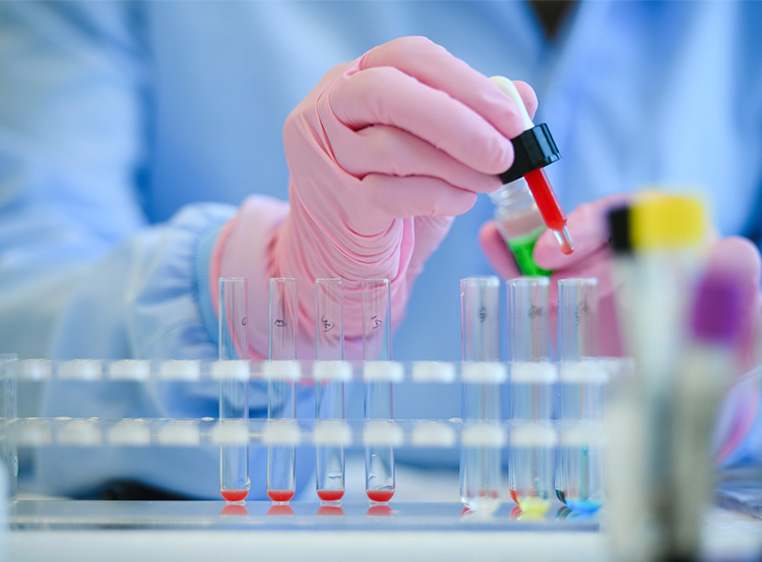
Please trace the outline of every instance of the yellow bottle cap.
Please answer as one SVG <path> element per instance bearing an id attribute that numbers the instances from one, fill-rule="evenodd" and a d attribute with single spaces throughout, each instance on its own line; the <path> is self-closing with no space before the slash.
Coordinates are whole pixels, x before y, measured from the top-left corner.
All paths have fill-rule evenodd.
<path id="1" fill-rule="evenodd" d="M 705 205 L 699 197 L 681 195 L 649 194 L 636 201 L 631 210 L 631 239 L 634 250 L 676 249 L 700 246 L 705 242 L 708 229 L 708 223 Z"/>

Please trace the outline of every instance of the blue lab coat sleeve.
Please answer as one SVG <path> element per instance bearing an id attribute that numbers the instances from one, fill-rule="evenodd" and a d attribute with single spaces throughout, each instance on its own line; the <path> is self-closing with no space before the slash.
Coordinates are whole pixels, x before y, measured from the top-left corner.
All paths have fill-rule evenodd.
<path id="1" fill-rule="evenodd" d="M 149 201 L 142 200 L 146 162 L 151 149 L 150 58 L 135 29 L 142 25 L 138 3 L 66 3 L 11 2 L 0 5 L 0 210 L 0 351 L 16 352 L 20 357 L 81 358 L 214 358 L 217 351 L 210 314 L 206 262 L 217 230 L 236 210 L 232 205 L 199 204 L 183 207 L 167 223 L 148 224 Z M 29 477 L 35 490 L 55 494 L 90 495 L 111 479 L 132 479 L 193 497 L 218 497 L 218 451 L 202 449 L 70 448 L 42 447 L 36 454 Z M 176 385 L 131 384 L 124 387 L 51 383 L 43 390 L 37 415 L 107 418 L 138 417 L 196 418 L 217 415 L 217 389 Z M 253 493 L 263 493 L 263 453 L 252 451 Z M 257 388 L 252 394 L 252 416 L 266 413 L 266 396 Z"/>

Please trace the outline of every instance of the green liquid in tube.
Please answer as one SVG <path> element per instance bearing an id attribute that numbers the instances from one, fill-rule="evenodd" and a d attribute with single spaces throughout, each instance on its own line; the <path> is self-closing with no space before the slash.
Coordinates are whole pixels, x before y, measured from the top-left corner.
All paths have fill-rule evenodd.
<path id="1" fill-rule="evenodd" d="M 507 244 L 511 250 L 522 274 L 526 276 L 550 276 L 552 271 L 544 269 L 538 266 L 533 258 L 533 250 L 539 237 L 545 229 L 540 228 L 528 234 L 508 241 Z"/>

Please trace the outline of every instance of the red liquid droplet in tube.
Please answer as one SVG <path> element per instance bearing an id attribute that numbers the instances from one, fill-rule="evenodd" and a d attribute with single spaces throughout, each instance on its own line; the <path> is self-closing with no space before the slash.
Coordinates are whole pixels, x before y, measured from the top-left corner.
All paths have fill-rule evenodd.
<path id="1" fill-rule="evenodd" d="M 514 489 L 510 489 L 509 491 L 511 499 L 517 504 L 519 503 L 517 497 L 517 491 Z"/>
<path id="2" fill-rule="evenodd" d="M 270 499 L 275 502 L 287 502 L 291 500 L 295 494 L 295 490 L 267 490 L 267 494 Z"/>
<path id="3" fill-rule="evenodd" d="M 344 490 L 317 490 L 317 494 L 320 499 L 324 501 L 336 501 L 341 500 L 344 494 Z"/>
<path id="4" fill-rule="evenodd" d="M 366 494 L 371 501 L 382 503 L 387 502 L 391 499 L 394 493 L 394 490 L 366 490 Z"/>
<path id="5" fill-rule="evenodd" d="M 556 232 L 563 239 L 559 241 L 561 245 L 561 249 L 564 254 L 569 254 L 573 251 L 573 247 L 568 237 L 568 233 L 565 231 L 567 219 L 554 191 L 542 167 L 525 174 L 524 178 L 527 182 L 536 204 L 542 216 L 544 222 L 548 228 Z"/>
<path id="6" fill-rule="evenodd" d="M 224 499 L 229 502 L 240 502 L 246 499 L 248 494 L 248 490 L 229 490 L 221 490 L 221 494 Z"/>

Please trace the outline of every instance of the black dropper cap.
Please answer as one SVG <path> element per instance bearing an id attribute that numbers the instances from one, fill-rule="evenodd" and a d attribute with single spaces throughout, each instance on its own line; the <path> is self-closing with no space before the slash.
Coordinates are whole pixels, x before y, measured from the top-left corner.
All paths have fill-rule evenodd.
<path id="1" fill-rule="evenodd" d="M 607 215 L 607 222 L 609 227 L 610 245 L 615 254 L 629 254 L 633 251 L 630 230 L 631 217 L 629 204 L 610 210 Z"/>
<path id="2" fill-rule="evenodd" d="M 549 130 L 547 124 L 543 123 L 527 130 L 511 140 L 514 148 L 514 164 L 507 170 L 498 176 L 504 184 L 514 181 L 532 171 L 548 165 L 560 159 L 561 155 Z"/>

